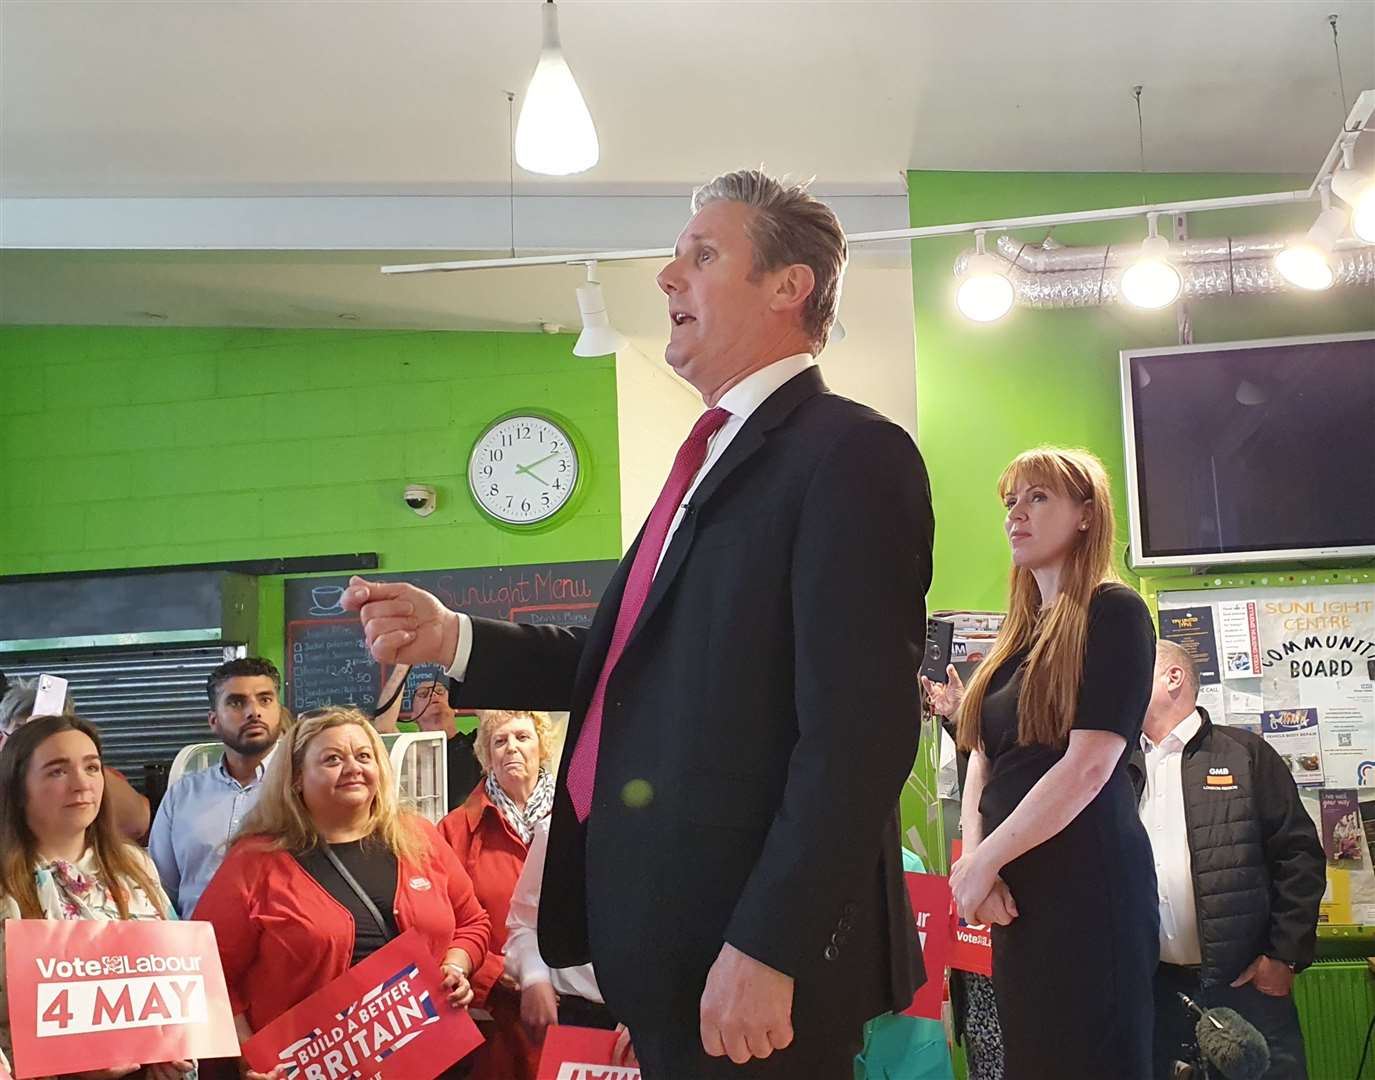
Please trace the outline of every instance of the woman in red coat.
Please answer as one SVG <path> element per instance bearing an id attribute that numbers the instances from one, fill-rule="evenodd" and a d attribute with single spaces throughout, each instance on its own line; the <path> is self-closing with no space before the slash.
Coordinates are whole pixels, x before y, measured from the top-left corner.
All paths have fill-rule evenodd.
<path id="1" fill-rule="evenodd" d="M 198 903 L 193 917 L 213 924 L 241 1042 L 407 929 L 417 929 L 442 967 L 451 1005 L 463 1008 L 473 999 L 469 977 L 487 958 L 490 922 L 476 899 L 469 875 L 431 824 L 398 808 L 389 760 L 376 732 L 361 713 L 347 708 L 326 708 L 304 714 L 283 737 L 263 780 L 262 793 L 225 860 Z"/>
<path id="2" fill-rule="evenodd" d="M 551 731 L 548 717 L 543 713 L 491 711 L 481 713 L 474 748 L 485 775 L 461 807 L 449 814 L 439 826 L 472 879 L 478 900 L 492 920 L 491 952 L 473 974 L 474 1006 L 490 1012 L 492 1020 L 480 1025 L 487 1042 L 472 1055 L 473 1069 L 471 1080 L 534 1080 L 540 1051 L 521 1024 L 519 989 L 504 980 L 504 949 L 510 900 L 526 857 L 535 824 L 551 812 L 555 781 L 546 766 L 551 756 Z"/>

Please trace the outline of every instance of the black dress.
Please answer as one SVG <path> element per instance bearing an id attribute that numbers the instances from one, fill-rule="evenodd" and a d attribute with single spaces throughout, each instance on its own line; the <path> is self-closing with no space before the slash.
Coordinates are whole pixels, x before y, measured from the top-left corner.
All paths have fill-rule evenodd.
<path id="1" fill-rule="evenodd" d="M 1154 663 L 1154 633 L 1149 611 L 1138 595 L 1123 585 L 1102 585 L 1091 601 L 1085 663 L 1073 729 L 1114 731 L 1127 739 L 1122 758 L 1100 794 L 1060 833 L 1006 865 L 1001 872 L 1020 913 L 1009 927 L 993 927 L 994 981 L 1003 1036 L 1006 1080 L 1150 1080 L 1152 1068 L 1153 976 L 1158 961 L 1158 909 L 1153 859 L 1125 763 L 1137 743 L 1150 693 Z M 979 808 L 986 837 L 1007 818 L 1040 778 L 1064 756 L 1059 748 L 1017 745 L 1017 704 L 1025 652 L 1008 660 L 991 679 L 981 714 L 981 732 L 989 768 Z"/>

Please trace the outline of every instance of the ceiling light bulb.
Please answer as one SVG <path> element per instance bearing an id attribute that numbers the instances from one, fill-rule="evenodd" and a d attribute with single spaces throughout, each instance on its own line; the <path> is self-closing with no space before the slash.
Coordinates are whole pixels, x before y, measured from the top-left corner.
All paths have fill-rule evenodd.
<path id="1" fill-rule="evenodd" d="M 1121 290 L 1124 298 L 1135 306 L 1147 309 L 1161 309 L 1174 302 L 1182 292 L 1182 279 L 1177 269 L 1168 261 L 1169 243 L 1165 238 L 1154 234 L 1154 223 L 1152 223 L 1152 234 L 1143 241 L 1140 257 L 1124 273 L 1121 282 Z"/>
<path id="2" fill-rule="evenodd" d="M 543 42 L 537 66 L 524 95 L 515 136 L 516 162 L 527 171 L 549 175 L 567 175 L 587 170 L 599 161 L 599 146 L 595 127 L 584 100 L 561 49 L 555 3 L 543 3 Z"/>
<path id="3" fill-rule="evenodd" d="M 1352 229 L 1356 236 L 1367 243 L 1375 243 L 1375 178 L 1349 167 L 1338 169 L 1332 176 L 1332 192 L 1351 207 L 1351 219 Z"/>
<path id="4" fill-rule="evenodd" d="M 978 322 L 992 322 L 1006 315 L 1013 305 L 1015 294 L 1012 283 L 1003 270 L 1002 261 L 984 251 L 984 231 L 978 230 L 975 234 L 975 252 L 968 260 L 956 297 L 957 307 L 965 317 Z"/>
<path id="5" fill-rule="evenodd" d="M 1275 258 L 1275 265 L 1282 276 L 1296 286 L 1315 291 L 1327 289 L 1333 284 L 1335 277 L 1330 258 L 1336 240 L 1346 225 L 1347 213 L 1334 207 L 1326 207 L 1319 216 L 1302 241 L 1288 244 Z"/>

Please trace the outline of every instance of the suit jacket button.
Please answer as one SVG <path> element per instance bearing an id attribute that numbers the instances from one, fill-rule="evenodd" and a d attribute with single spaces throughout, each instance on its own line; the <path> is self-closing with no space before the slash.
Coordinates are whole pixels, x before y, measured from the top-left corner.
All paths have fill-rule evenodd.
<path id="1" fill-rule="evenodd" d="M 838 924 L 838 928 L 843 932 L 850 931 L 853 927 L 853 922 L 849 915 L 841 918 Z"/>
<path id="2" fill-rule="evenodd" d="M 825 960 L 829 961 L 833 961 L 837 958 L 839 951 L 836 945 L 832 944 L 826 947 L 823 954 Z"/>

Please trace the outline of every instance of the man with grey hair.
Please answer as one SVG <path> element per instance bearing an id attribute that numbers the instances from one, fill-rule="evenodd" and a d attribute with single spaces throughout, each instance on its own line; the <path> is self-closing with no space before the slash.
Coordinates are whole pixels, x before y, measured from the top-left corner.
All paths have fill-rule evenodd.
<path id="1" fill-rule="evenodd" d="M 923 977 L 899 850 L 897 802 L 918 747 L 918 688 L 934 527 L 925 467 L 909 435 L 874 411 L 828 392 L 815 363 L 833 325 L 846 254 L 844 233 L 831 210 L 799 187 L 747 170 L 719 177 L 698 191 L 672 260 L 658 275 L 670 318 L 666 362 L 699 392 L 707 408 L 684 444 L 649 519 L 610 584 L 589 629 L 510 624 L 452 612 L 414 586 L 353 579 L 344 604 L 361 614 L 369 647 L 384 662 L 438 662 L 448 666 L 459 707 L 566 710 L 572 713 L 552 817 L 538 926 L 540 953 L 554 967 L 594 963 L 607 1004 L 629 1027 L 645 1080 L 745 1077 L 830 1080 L 851 1076 L 865 1020 L 907 1006 Z"/>

